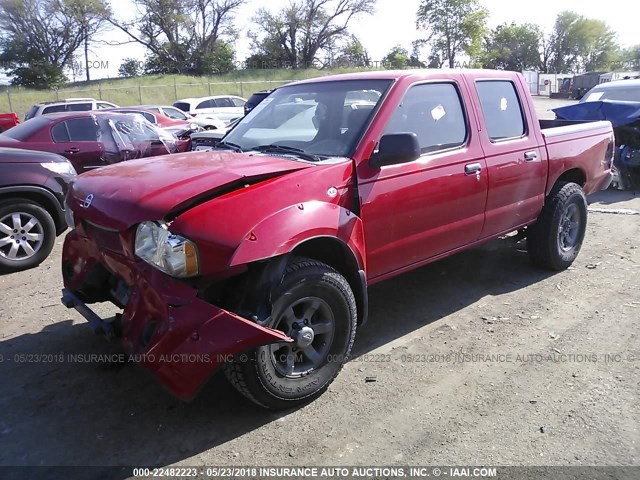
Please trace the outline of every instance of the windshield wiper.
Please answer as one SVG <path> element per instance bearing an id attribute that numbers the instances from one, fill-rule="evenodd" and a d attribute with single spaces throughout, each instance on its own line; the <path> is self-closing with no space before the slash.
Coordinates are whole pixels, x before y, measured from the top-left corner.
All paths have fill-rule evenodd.
<path id="1" fill-rule="evenodd" d="M 233 151 L 238 153 L 242 153 L 244 151 L 243 150 L 241 146 L 234 143 L 223 141 L 221 141 L 211 147 L 213 148 L 222 148 L 229 149 Z"/>
<path id="2" fill-rule="evenodd" d="M 303 159 L 310 161 L 320 161 L 320 156 L 308 153 L 301 149 L 294 147 L 283 145 L 272 144 L 268 145 L 264 145 L 253 147 L 250 149 L 266 153 L 279 153 L 290 154 L 295 155 Z"/>

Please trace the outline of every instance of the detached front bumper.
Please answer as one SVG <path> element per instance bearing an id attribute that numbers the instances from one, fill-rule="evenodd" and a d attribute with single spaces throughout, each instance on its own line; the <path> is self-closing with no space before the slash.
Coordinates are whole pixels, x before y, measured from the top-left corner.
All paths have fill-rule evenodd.
<path id="1" fill-rule="evenodd" d="M 74 308 L 87 319 L 93 328 L 120 339 L 125 350 L 146 367 L 153 371 L 161 383 L 177 397 L 187 400 L 192 398 L 221 363 L 232 360 L 233 355 L 260 345 L 292 340 L 287 336 L 276 330 L 266 328 L 198 298 L 194 289 L 170 277 L 141 261 L 136 261 L 107 249 L 98 247 L 95 242 L 72 231 L 66 236 L 63 253 L 63 274 L 65 287 L 62 300 L 66 307 Z M 120 300 L 124 307 L 121 317 L 115 320 L 101 318 L 85 304 L 105 300 L 105 296 L 112 296 L 114 300 Z"/>

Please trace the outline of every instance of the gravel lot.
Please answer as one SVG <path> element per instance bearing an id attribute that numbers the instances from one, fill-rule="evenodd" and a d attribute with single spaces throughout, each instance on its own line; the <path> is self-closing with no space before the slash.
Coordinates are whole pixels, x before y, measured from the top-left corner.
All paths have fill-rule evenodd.
<path id="1" fill-rule="evenodd" d="M 640 215 L 614 213 L 618 208 L 640 212 L 640 195 L 610 190 L 593 196 L 586 239 L 580 256 L 569 270 L 555 274 L 533 268 L 522 246 L 504 238 L 370 288 L 370 322 L 358 332 L 353 358 L 322 398 L 301 409 L 273 414 L 259 409 L 236 393 L 221 376 L 215 377 L 192 403 L 182 403 L 163 391 L 148 372 L 134 365 L 68 361 L 67 354 L 118 353 L 118 347 L 94 335 L 79 314 L 61 307 L 59 263 L 63 238 L 59 238 L 53 254 L 37 269 L 0 277 L 0 465 L 447 465 L 640 465 L 640 409 Z M 536 99 L 540 114 L 559 103 L 545 99 Z M 38 355 L 57 354 L 46 363 Z"/>

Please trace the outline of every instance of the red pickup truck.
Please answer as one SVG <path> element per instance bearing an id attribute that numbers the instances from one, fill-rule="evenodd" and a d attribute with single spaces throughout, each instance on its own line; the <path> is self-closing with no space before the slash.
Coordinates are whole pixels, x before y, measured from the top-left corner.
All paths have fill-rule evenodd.
<path id="1" fill-rule="evenodd" d="M 87 173 L 74 181 L 67 199 L 71 231 L 65 239 L 62 263 L 64 304 L 84 315 L 95 329 L 117 339 L 175 395 L 188 400 L 220 365 L 237 390 L 256 403 L 269 408 L 286 408 L 315 398 L 331 383 L 350 354 L 357 328 L 367 320 L 367 286 L 513 231 L 526 235 L 531 258 L 536 265 L 555 270 L 566 269 L 578 255 L 585 233 L 587 214 L 585 195 L 609 186 L 614 143 L 610 122 L 538 122 L 524 79 L 516 72 L 427 70 L 371 72 L 327 77 L 294 83 L 277 89 L 245 117 L 214 149 L 126 162 Z M 112 318 L 99 318 L 87 303 L 110 301 L 124 311 Z"/>
<path id="2" fill-rule="evenodd" d="M 19 124 L 20 123 L 19 118 L 16 113 L 9 113 L 5 114 L 0 114 L 0 133 L 1 133 Z"/>

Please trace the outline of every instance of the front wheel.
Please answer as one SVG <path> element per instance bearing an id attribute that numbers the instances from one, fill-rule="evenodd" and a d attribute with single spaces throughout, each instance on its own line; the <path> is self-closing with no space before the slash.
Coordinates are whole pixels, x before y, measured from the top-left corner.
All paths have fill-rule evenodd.
<path id="1" fill-rule="evenodd" d="M 573 262 L 580 251 L 586 230 L 587 220 L 587 204 L 585 196 L 580 186 L 574 183 L 562 183 L 557 184 L 547 199 L 541 214 L 536 223 L 529 228 L 527 239 L 528 252 L 533 263 L 544 268 L 558 271 L 568 268 Z"/>
<path id="2" fill-rule="evenodd" d="M 355 337 L 357 317 L 355 298 L 347 280 L 335 270 L 324 263 L 304 258 L 296 258 L 287 267 L 283 281 L 274 296 L 272 314 L 265 325 L 283 332 L 294 339 L 294 343 L 279 343 L 262 346 L 237 357 L 235 362 L 226 364 L 224 371 L 227 377 L 237 390 L 250 400 L 266 408 L 279 409 L 293 407 L 316 398 L 324 391 L 335 378 L 350 354 Z"/>
<path id="3" fill-rule="evenodd" d="M 40 206 L 27 200 L 20 199 L 3 203 L 0 203 L 0 270 L 12 272 L 33 267 L 41 263 L 50 253 L 54 245 L 56 234 L 55 225 L 50 214 Z"/>

